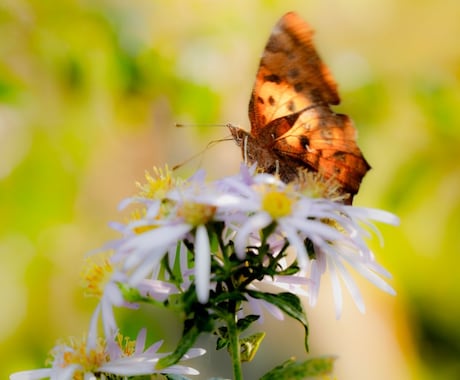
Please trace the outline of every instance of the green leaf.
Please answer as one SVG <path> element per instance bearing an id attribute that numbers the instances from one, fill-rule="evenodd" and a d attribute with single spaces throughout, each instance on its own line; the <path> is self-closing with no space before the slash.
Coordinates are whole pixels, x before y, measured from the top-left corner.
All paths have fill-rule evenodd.
<path id="1" fill-rule="evenodd" d="M 249 315 L 245 317 L 238 320 L 237 323 L 237 327 L 240 332 L 244 331 L 245 330 L 254 322 L 260 318 L 260 316 L 256 315 Z"/>
<path id="2" fill-rule="evenodd" d="M 332 374 L 335 357 L 324 357 L 322 358 L 315 358 L 300 362 L 296 362 L 295 359 L 291 359 L 276 367 L 264 375 L 260 380 L 299 380 Z"/>
<path id="3" fill-rule="evenodd" d="M 127 302 L 134 303 L 143 302 L 148 303 L 159 306 L 163 306 L 165 305 L 161 302 L 149 297 L 145 296 L 144 296 L 140 293 L 138 289 L 131 287 L 124 283 L 118 283 L 117 285 L 121 292 L 123 297 Z"/>
<path id="4" fill-rule="evenodd" d="M 201 330 L 195 325 L 193 325 L 185 332 L 178 344 L 175 351 L 167 356 L 160 359 L 156 367 L 157 370 L 161 370 L 177 363 L 188 351 L 193 345 L 200 334 Z"/>
<path id="5" fill-rule="evenodd" d="M 220 350 L 228 346 L 229 344 L 229 340 L 226 338 L 220 337 L 217 339 L 216 346 L 216 350 Z"/>
<path id="6" fill-rule="evenodd" d="M 295 295 L 291 293 L 287 292 L 276 294 L 250 290 L 247 290 L 247 293 L 254 298 L 262 299 L 274 305 L 291 317 L 297 320 L 304 326 L 305 332 L 305 342 L 304 342 L 306 351 L 308 352 L 308 323 L 306 315 L 302 307 L 300 299 Z"/>

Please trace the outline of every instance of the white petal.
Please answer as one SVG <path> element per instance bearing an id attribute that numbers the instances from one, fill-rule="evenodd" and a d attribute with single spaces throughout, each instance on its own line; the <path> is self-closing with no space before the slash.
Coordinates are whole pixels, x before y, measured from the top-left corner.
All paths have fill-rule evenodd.
<path id="1" fill-rule="evenodd" d="M 138 353 L 142 353 L 144 349 L 146 340 L 146 330 L 147 329 L 143 328 L 139 331 L 136 341 L 135 354 Z"/>
<path id="2" fill-rule="evenodd" d="M 206 227 L 199 225 L 196 232 L 195 257 L 196 290 L 198 301 L 203 304 L 207 302 L 209 297 L 210 279 L 211 256 L 209 239 Z"/>
<path id="3" fill-rule="evenodd" d="M 53 371 L 53 373 L 51 377 L 51 380 L 72 380 L 74 375 L 77 370 L 81 370 L 82 369 L 81 365 L 75 364 L 66 367 L 57 371 Z"/>
<path id="4" fill-rule="evenodd" d="M 147 278 L 152 271 L 157 267 L 158 267 L 164 255 L 164 251 L 155 251 L 157 252 L 152 252 L 150 256 L 146 257 L 143 261 L 130 276 L 129 279 L 128 284 L 135 287 L 140 284 L 143 280 Z"/>
<path id="5" fill-rule="evenodd" d="M 302 270 L 306 270 L 308 268 L 309 260 L 308 254 L 303 240 L 299 237 L 297 232 L 287 221 L 280 220 L 280 225 L 281 229 L 285 232 L 287 238 L 290 244 L 295 247 L 298 261 L 299 265 Z"/>
<path id="6" fill-rule="evenodd" d="M 96 307 L 95 311 L 94 311 L 90 321 L 90 325 L 88 333 L 87 347 L 90 349 L 95 348 L 97 344 L 97 338 L 98 336 L 97 331 L 98 319 L 100 314 L 101 308 L 101 304 L 99 303 Z"/>
<path id="7" fill-rule="evenodd" d="M 11 375 L 10 375 L 9 379 L 12 380 L 35 380 L 48 378 L 51 376 L 53 369 L 49 368 L 42 368 L 44 369 L 40 369 L 25 371 L 17 372 Z"/>
<path id="8" fill-rule="evenodd" d="M 352 278 L 349 273 L 338 258 L 334 258 L 334 263 L 338 270 L 343 280 L 345 285 L 358 309 L 361 313 L 365 313 L 365 305 L 360 292 L 356 284 Z M 332 259 L 331 254 L 329 257 L 331 261 Z"/>
<path id="9" fill-rule="evenodd" d="M 333 295 L 336 311 L 336 318 L 339 319 L 341 315 L 343 306 L 343 299 L 342 292 L 340 284 L 339 279 L 335 270 L 334 264 L 328 260 L 328 264 L 332 287 Z"/>
<path id="10" fill-rule="evenodd" d="M 187 351 L 187 353 L 180 359 L 182 360 L 186 360 L 194 358 L 200 356 L 204 355 L 206 352 L 206 350 L 201 348 L 192 348 Z"/>
<path id="11" fill-rule="evenodd" d="M 396 293 L 394 289 L 381 278 L 364 265 L 360 264 L 362 265 L 354 265 L 355 270 L 360 273 L 360 274 L 371 282 L 376 286 L 382 290 L 392 295 L 396 295 Z"/>
<path id="12" fill-rule="evenodd" d="M 249 235 L 253 232 L 257 232 L 264 228 L 268 226 L 272 220 L 270 216 L 266 213 L 262 212 L 250 217 L 246 222 L 237 232 L 235 239 L 235 250 L 237 255 L 239 259 L 244 259 L 246 252 L 246 248 L 248 243 Z"/>
<path id="13" fill-rule="evenodd" d="M 179 224 L 177 225 L 160 227 L 143 233 L 128 240 L 120 247 L 120 251 L 128 253 L 129 255 L 125 265 L 127 269 L 137 266 L 143 259 L 148 254 L 153 251 L 160 250 L 164 252 L 170 246 L 182 238 L 186 233 L 190 231 L 191 226 L 187 224 Z"/>
<path id="14" fill-rule="evenodd" d="M 362 219 L 369 219 L 377 221 L 396 226 L 400 224 L 400 219 L 395 215 L 389 212 L 382 210 L 378 209 L 368 208 L 353 206 L 344 206 L 351 215 L 354 215 Z"/>

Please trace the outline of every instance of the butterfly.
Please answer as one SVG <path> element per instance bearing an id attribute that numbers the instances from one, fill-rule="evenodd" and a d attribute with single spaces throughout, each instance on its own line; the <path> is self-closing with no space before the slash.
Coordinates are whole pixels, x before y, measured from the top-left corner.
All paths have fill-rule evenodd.
<path id="1" fill-rule="evenodd" d="M 250 164 L 255 163 L 262 172 L 277 173 L 284 182 L 294 181 L 299 175 L 299 169 L 318 172 L 326 179 L 332 178 L 339 186 L 340 194 L 350 194 L 345 203 L 351 204 L 353 197 L 358 191 L 362 179 L 370 167 L 356 143 L 356 131 L 348 116 L 334 113 L 329 106 L 340 104 L 337 86 L 329 70 L 319 57 L 312 40 L 313 32 L 309 25 L 295 13 L 291 12 L 284 15 L 274 27 L 263 52 L 249 104 L 250 132 L 232 125 L 228 126 L 235 141 L 242 149 L 244 159 Z"/>

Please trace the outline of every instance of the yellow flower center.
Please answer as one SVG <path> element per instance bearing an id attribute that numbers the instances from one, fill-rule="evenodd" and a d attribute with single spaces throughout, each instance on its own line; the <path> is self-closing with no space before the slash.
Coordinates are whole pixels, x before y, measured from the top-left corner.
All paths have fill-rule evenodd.
<path id="1" fill-rule="evenodd" d="M 288 197 L 285 193 L 277 191 L 270 191 L 263 195 L 262 204 L 262 208 L 274 219 L 278 219 L 287 216 L 291 213 L 292 207 L 292 199 Z"/>
<path id="2" fill-rule="evenodd" d="M 77 339 L 72 337 L 68 342 L 59 344 L 51 351 L 51 355 L 57 359 L 61 367 L 64 368 L 74 364 L 82 365 L 82 370 L 74 373 L 73 380 L 84 380 L 84 372 L 94 372 L 110 359 L 107 353 L 105 340 L 99 338 L 94 348 L 89 350 L 85 338 Z"/>
<path id="3" fill-rule="evenodd" d="M 178 211 L 178 216 L 183 218 L 185 222 L 194 226 L 197 226 L 205 224 L 212 219 L 216 211 L 216 207 L 211 205 L 192 202 L 184 202 L 180 209 Z"/>
<path id="4" fill-rule="evenodd" d="M 71 365 L 76 364 L 80 365 L 82 369 L 75 372 L 73 376 L 72 380 L 83 380 L 86 372 L 97 372 L 102 365 L 110 361 L 110 357 L 107 351 L 107 345 L 105 339 L 100 338 L 96 341 L 96 345 L 93 349 L 88 349 L 87 341 L 84 336 L 82 339 L 71 338 L 67 341 L 61 343 L 54 347 L 50 354 L 51 357 L 48 360 L 48 364 L 56 361 L 61 368 L 65 368 Z M 120 348 L 124 357 L 128 357 L 134 354 L 136 346 L 136 341 L 119 334 L 116 337 L 116 342 Z"/>
<path id="5" fill-rule="evenodd" d="M 146 198 L 153 199 L 163 199 L 168 191 L 179 184 L 180 181 L 176 179 L 172 176 L 172 171 L 166 166 L 164 170 L 160 168 L 154 167 L 153 170 L 153 175 L 147 172 L 145 174 L 145 178 L 148 183 L 143 184 L 137 183 L 137 187 L 139 188 L 139 195 Z"/>
<path id="6" fill-rule="evenodd" d="M 86 295 L 93 296 L 99 298 L 102 296 L 104 289 L 106 285 L 110 280 L 113 272 L 113 267 L 109 260 L 106 254 L 102 254 L 103 258 L 96 256 L 92 256 L 86 260 L 84 268 L 81 275 L 84 285 Z"/>
<path id="7" fill-rule="evenodd" d="M 296 186 L 299 192 L 308 197 L 313 198 L 325 198 L 334 201 L 341 202 L 349 197 L 349 194 L 344 193 L 339 182 L 333 177 L 327 179 L 321 172 L 317 173 L 306 170 L 299 170 L 297 180 L 294 181 L 294 186 Z"/>
<path id="8" fill-rule="evenodd" d="M 136 346 L 136 341 L 132 340 L 128 337 L 124 337 L 122 334 L 118 333 L 116 337 L 116 341 L 118 345 L 122 350 L 123 356 L 126 357 L 132 356 L 135 352 Z"/>

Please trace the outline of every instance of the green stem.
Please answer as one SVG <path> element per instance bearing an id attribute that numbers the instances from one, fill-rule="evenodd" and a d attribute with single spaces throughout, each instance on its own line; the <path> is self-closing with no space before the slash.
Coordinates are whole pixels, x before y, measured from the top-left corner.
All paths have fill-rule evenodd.
<path id="1" fill-rule="evenodd" d="M 230 344 L 229 349 L 231 357 L 233 370 L 233 375 L 234 380 L 243 380 L 240 352 L 240 345 L 237 326 L 235 317 L 236 317 L 235 313 L 229 316 L 227 323 L 229 340 L 230 340 Z"/>

